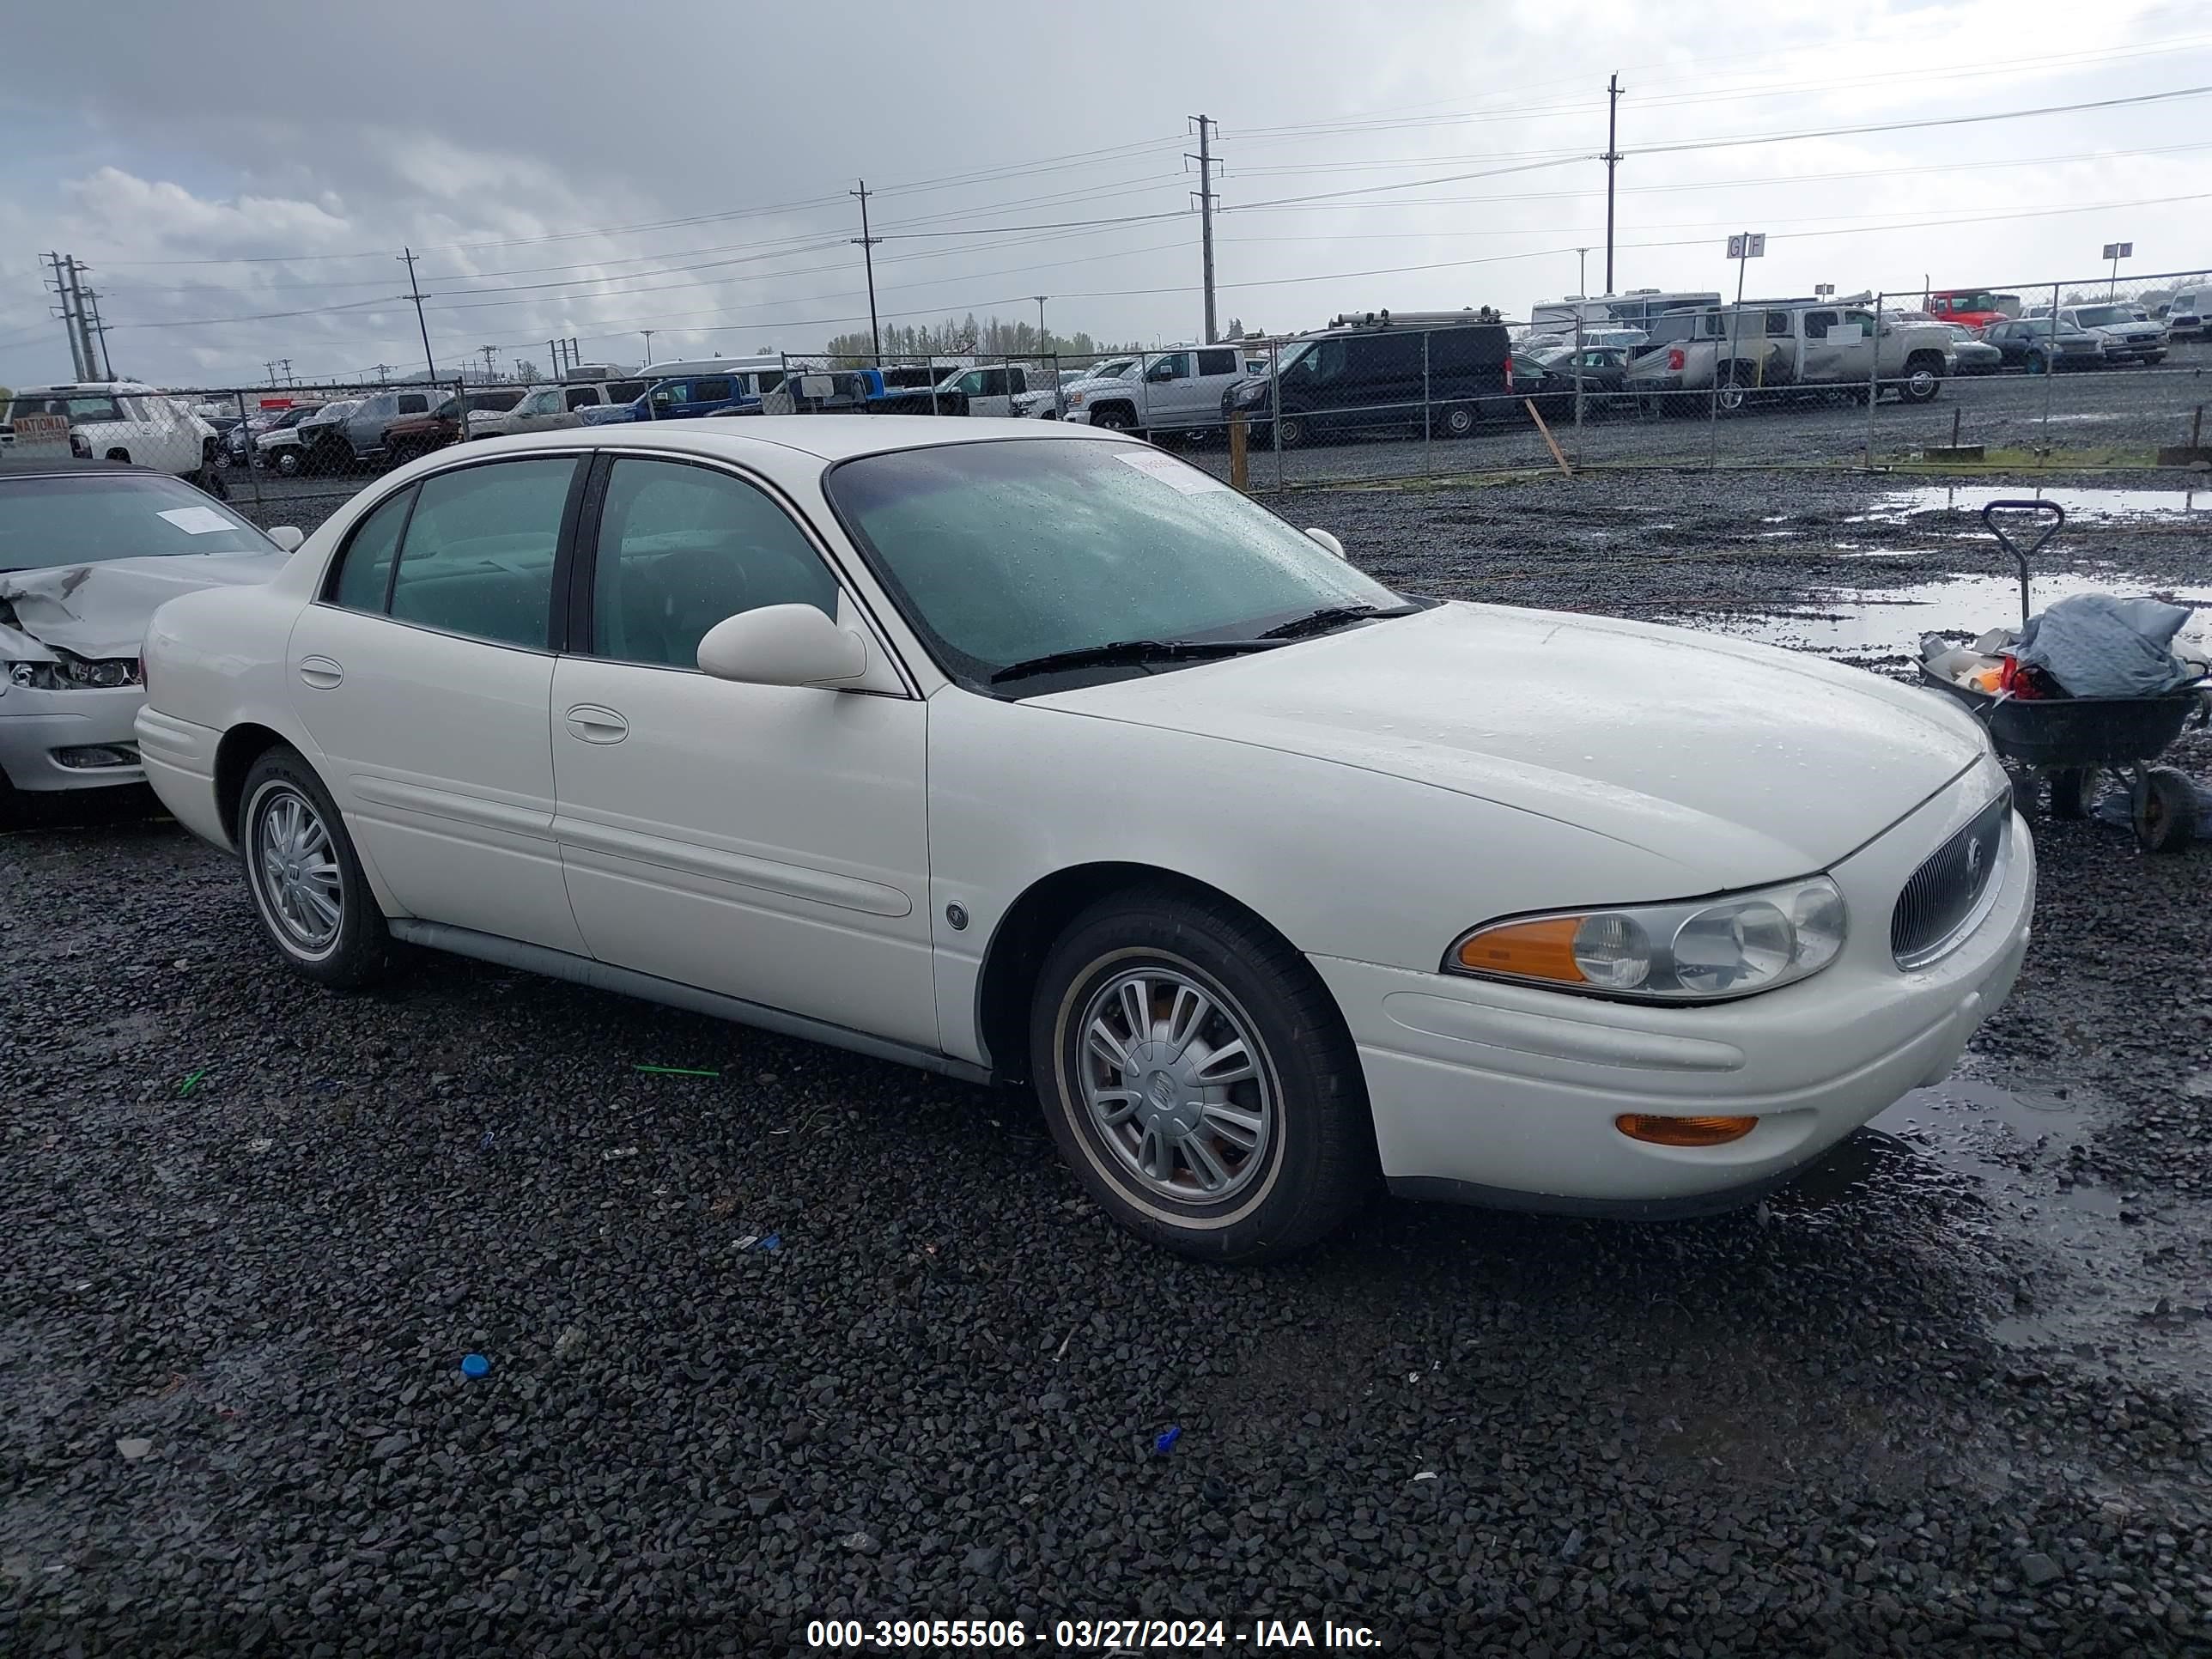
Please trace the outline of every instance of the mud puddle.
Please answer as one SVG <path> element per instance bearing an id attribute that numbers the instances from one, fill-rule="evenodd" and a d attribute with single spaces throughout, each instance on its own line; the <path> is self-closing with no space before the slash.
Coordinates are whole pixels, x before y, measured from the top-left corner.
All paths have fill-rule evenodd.
<path id="1" fill-rule="evenodd" d="M 1850 515 L 1844 522 L 1902 525 L 1915 515 L 1946 512 L 1979 514 L 1984 506 L 1997 501 L 2051 500 L 2063 508 L 2069 521 L 2175 519 L 2193 514 L 2212 517 L 2212 489 L 2080 488 L 2013 484 L 2009 485 L 1931 485 L 1887 494 L 1865 512 Z"/>
<path id="2" fill-rule="evenodd" d="M 1817 597 L 1765 612 L 1719 616 L 1679 613 L 1665 619 L 1763 642 L 1850 657 L 1916 656 L 1920 636 L 1932 632 L 1972 637 L 1992 627 L 2019 625 L 2021 593 L 2016 576 L 1959 576 L 1855 594 L 1849 600 Z M 2031 602 L 2038 611 L 2057 599 L 2081 593 L 2105 591 L 2126 596 L 2154 593 L 2212 612 L 2212 586 L 2184 586 L 2119 573 L 2069 573 L 2035 576 L 2031 589 Z M 2199 639 L 2212 627 L 2212 613 L 2195 618 L 2184 635 Z M 1908 556 L 1888 550 L 1852 550 L 1841 553 L 1846 557 Z"/>
<path id="3" fill-rule="evenodd" d="M 2205 1278 L 2212 1204 L 2161 1190 L 2135 1191 L 2097 1183 L 2073 1155 L 2094 1132 L 2100 1105 L 2082 1090 L 2050 1082 L 2002 1089 L 1987 1082 L 1956 1078 L 1905 1097 L 1773 1200 L 1778 1210 L 1822 1208 L 1884 1197 L 1925 1206 L 1935 1227 L 1956 1231 L 1959 1251 L 2002 1259 L 2012 1283 L 2008 1304 L 2001 1299 L 1982 1311 L 1983 1331 L 1992 1344 L 2021 1358 L 2100 1366 L 2194 1389 L 2212 1372 L 2212 1292 Z M 1962 1182 L 1981 1202 L 1963 1212 L 1953 1200 Z"/>

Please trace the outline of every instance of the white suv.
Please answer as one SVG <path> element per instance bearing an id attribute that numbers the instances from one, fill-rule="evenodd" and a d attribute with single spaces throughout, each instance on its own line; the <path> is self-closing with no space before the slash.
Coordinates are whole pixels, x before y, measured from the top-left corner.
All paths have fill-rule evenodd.
<path id="1" fill-rule="evenodd" d="M 52 414 L 67 418 L 73 451 L 88 458 L 132 463 L 158 471 L 201 479 L 215 479 L 215 429 L 181 402 L 148 385 L 124 380 L 18 388 L 0 417 L 0 447 L 14 444 L 13 422 L 19 415 Z"/>
<path id="2" fill-rule="evenodd" d="M 1138 356 L 1135 367 L 1119 377 L 1086 379 L 1063 389 L 1064 420 L 1114 429 L 1146 432 L 1212 429 L 1221 427 L 1224 393 L 1248 374 L 1243 352 L 1234 343 L 1209 346 L 1184 345 Z"/>

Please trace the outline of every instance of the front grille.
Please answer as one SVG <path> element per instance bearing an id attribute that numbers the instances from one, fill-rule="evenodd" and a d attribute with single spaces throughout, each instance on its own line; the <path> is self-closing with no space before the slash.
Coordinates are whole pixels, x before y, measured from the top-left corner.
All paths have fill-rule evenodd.
<path id="1" fill-rule="evenodd" d="M 1917 868 L 1905 884 L 1893 908 L 1891 928 L 1893 956 L 1901 968 L 1911 969 L 1929 965 L 1960 943 L 1978 921 L 1984 896 L 1990 895 L 2003 860 L 2012 804 L 2008 792 L 1996 799 Z"/>

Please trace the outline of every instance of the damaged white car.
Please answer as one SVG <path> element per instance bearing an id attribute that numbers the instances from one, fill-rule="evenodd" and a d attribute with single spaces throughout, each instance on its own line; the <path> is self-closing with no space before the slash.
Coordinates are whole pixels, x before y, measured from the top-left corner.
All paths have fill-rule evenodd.
<path id="1" fill-rule="evenodd" d="M 204 493 L 176 478 L 137 466 L 96 462 L 0 463 L 0 813 L 10 793 L 103 787 L 144 781 L 132 726 L 144 694 L 139 653 L 148 621 L 161 603 L 198 587 L 262 582 L 276 574 L 302 534 L 289 526 L 266 534 Z"/>

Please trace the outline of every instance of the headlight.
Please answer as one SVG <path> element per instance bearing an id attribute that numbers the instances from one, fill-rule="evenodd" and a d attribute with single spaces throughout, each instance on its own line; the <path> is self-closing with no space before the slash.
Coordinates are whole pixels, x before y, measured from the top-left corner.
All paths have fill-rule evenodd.
<path id="1" fill-rule="evenodd" d="M 1446 971 L 1537 984 L 1601 996 L 1661 1002 L 1715 1001 L 1747 995 L 1806 977 L 1828 965 L 1839 952 L 1847 932 L 1843 896 L 1830 878 L 1817 878 L 1720 898 L 1523 917 L 1478 927 L 1455 942 L 1443 964 Z"/>
<path id="2" fill-rule="evenodd" d="M 1268 389 L 1267 382 L 1258 382 L 1244 387 L 1238 392 L 1238 401 L 1243 404 L 1257 404 L 1266 401 Z"/>
<path id="3" fill-rule="evenodd" d="M 6 665 L 8 683 L 16 687 L 38 690 L 112 689 L 142 684 L 139 662 L 132 659 L 91 660 L 66 657 L 56 662 L 18 662 Z"/>
<path id="4" fill-rule="evenodd" d="M 1072 408 L 1082 407 L 1088 394 L 1078 392 L 1068 394 L 1066 400 L 1067 405 Z"/>

